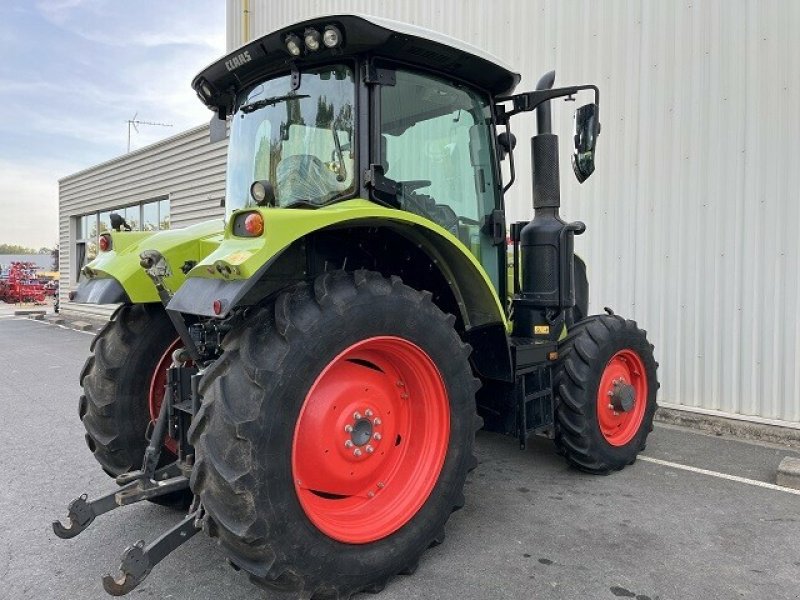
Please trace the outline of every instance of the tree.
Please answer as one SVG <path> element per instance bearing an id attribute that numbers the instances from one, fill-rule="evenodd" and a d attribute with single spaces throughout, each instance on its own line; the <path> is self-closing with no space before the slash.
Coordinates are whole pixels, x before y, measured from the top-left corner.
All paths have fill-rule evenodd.
<path id="1" fill-rule="evenodd" d="M 0 254 L 38 254 L 37 250 L 19 245 L 13 244 L 0 244 Z"/>

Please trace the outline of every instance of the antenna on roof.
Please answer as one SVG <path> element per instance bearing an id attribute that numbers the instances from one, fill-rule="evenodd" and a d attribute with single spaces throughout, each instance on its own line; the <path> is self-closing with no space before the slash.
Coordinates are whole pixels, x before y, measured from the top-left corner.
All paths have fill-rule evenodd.
<path id="1" fill-rule="evenodd" d="M 144 121 L 137 119 L 138 111 L 134 114 L 133 118 L 126 121 L 128 125 L 127 152 L 129 153 L 131 148 L 131 126 L 138 134 L 139 132 L 137 125 L 148 125 L 153 126 L 172 127 L 172 124 Z"/>

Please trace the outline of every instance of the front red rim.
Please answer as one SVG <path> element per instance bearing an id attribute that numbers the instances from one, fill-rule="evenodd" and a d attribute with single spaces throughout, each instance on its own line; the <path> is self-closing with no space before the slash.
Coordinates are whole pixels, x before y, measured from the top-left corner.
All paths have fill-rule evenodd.
<path id="1" fill-rule="evenodd" d="M 602 376 L 597 396 L 597 411 L 599 428 L 606 441 L 613 446 L 622 446 L 630 442 L 638 432 L 644 418 L 647 403 L 648 391 L 646 372 L 643 361 L 634 350 L 625 349 L 616 353 L 607 363 Z M 632 386 L 634 394 L 633 408 L 626 411 L 615 408 L 610 399 L 620 385 Z"/>
<path id="2" fill-rule="evenodd" d="M 167 379 L 167 372 L 172 363 L 172 354 L 182 344 L 179 337 L 169 346 L 160 359 L 153 373 L 149 389 L 149 396 L 148 403 L 151 422 L 155 422 L 159 414 L 164 398 Z M 173 438 L 167 435 L 164 445 L 170 452 L 177 456 L 178 452 L 177 441 Z"/>
<path id="3" fill-rule="evenodd" d="M 392 534 L 412 519 L 429 497 L 439 477 L 446 457 L 450 434 L 449 400 L 443 379 L 431 358 L 418 346 L 404 339 L 386 336 L 366 339 L 347 348 L 325 367 L 308 392 L 296 423 L 292 447 L 292 471 L 296 493 L 304 512 L 316 527 L 329 537 L 345 543 L 360 544 L 376 541 Z"/>

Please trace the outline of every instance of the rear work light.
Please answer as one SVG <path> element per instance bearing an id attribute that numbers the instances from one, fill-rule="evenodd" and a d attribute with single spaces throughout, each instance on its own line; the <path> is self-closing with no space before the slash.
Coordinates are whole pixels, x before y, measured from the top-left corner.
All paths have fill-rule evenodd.
<path id="1" fill-rule="evenodd" d="M 253 211 L 239 214 L 234 218 L 232 232 L 236 237 L 257 237 L 263 234 L 265 226 L 263 217 L 261 213 Z"/>
<path id="2" fill-rule="evenodd" d="M 263 233 L 264 227 L 264 223 L 262 215 L 259 213 L 250 213 L 245 219 L 245 230 L 249 233 L 254 236 L 259 236 Z"/>
<path id="3" fill-rule="evenodd" d="M 109 251 L 112 247 L 112 242 L 110 234 L 104 234 L 99 237 L 99 241 L 98 243 L 100 251 Z"/>

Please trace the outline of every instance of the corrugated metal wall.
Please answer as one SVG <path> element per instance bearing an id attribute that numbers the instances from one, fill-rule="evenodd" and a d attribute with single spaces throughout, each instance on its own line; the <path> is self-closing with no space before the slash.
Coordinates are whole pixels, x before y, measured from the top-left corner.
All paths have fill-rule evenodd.
<path id="1" fill-rule="evenodd" d="M 467 40 L 516 66 L 524 76 L 521 88 L 531 89 L 542 72 L 555 67 L 559 84 L 596 82 L 602 89 L 602 127 L 596 174 L 584 185 L 577 184 L 569 171 L 568 145 L 573 105 L 557 104 L 556 122 L 562 135 L 562 175 L 565 217 L 584 220 L 590 228 L 577 245 L 589 264 L 593 310 L 608 306 L 633 317 L 649 330 L 661 361 L 662 402 L 771 419 L 800 422 L 800 290 L 797 283 L 800 270 L 800 204 L 794 176 L 798 167 L 800 126 L 800 2 L 743 0 L 665 1 L 406 0 L 402 2 L 358 0 L 249 0 L 250 34 L 256 37 L 301 19 L 332 12 L 361 12 L 406 21 Z M 529 216 L 530 182 L 524 171 L 508 200 L 511 219 Z M 243 43 L 242 0 L 228 0 L 228 48 Z M 530 164 L 526 142 L 534 119 L 522 117 L 515 123 L 519 144 L 518 165 Z"/>
<path id="2" fill-rule="evenodd" d="M 61 294 L 62 305 L 67 311 L 80 312 L 82 308 L 66 302 L 66 297 L 76 275 L 72 249 L 75 241 L 75 216 L 150 200 L 163 196 L 169 196 L 171 227 L 182 227 L 217 217 L 222 218 L 224 211 L 219 202 L 224 195 L 227 140 L 210 145 L 208 125 L 188 131 L 64 178 L 59 181 L 59 219 Z M 87 312 L 102 313 L 92 306 Z"/>

